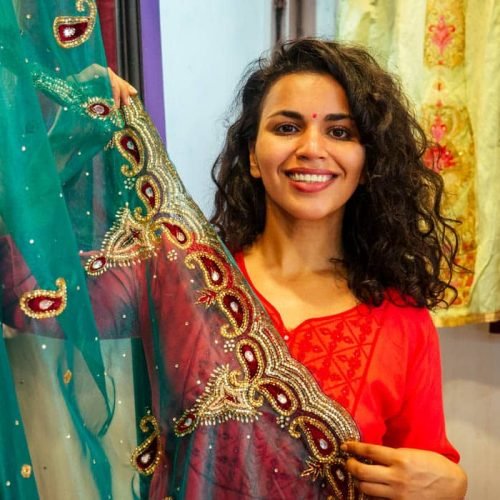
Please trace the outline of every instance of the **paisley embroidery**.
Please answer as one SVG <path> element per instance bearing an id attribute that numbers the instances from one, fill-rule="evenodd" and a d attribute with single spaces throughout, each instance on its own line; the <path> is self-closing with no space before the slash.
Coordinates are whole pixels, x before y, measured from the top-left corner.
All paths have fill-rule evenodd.
<path id="1" fill-rule="evenodd" d="M 59 316 L 67 306 L 67 289 L 65 280 L 62 278 L 58 278 L 55 283 L 57 287 L 57 291 L 43 290 L 36 290 L 24 293 L 20 299 L 20 307 L 27 316 L 37 319 L 42 319 Z"/>
<path id="2" fill-rule="evenodd" d="M 131 104 L 123 108 L 127 126 L 122 130 L 115 132 L 109 147 L 114 147 L 128 163 L 121 168 L 122 174 L 133 182 L 133 186 L 142 205 L 133 209 L 123 208 L 117 214 L 116 222 L 106 235 L 103 241 L 102 250 L 93 254 L 84 266 L 88 274 L 98 276 L 114 265 L 125 266 L 150 258 L 155 252 L 163 233 L 182 249 L 191 246 L 197 234 L 201 234 L 202 229 L 197 219 L 201 216 L 201 212 L 194 214 L 187 214 L 185 210 L 176 208 L 177 200 L 168 197 L 169 192 L 172 196 L 179 189 L 172 184 L 175 177 L 174 169 L 161 145 L 161 141 L 137 99 L 132 99 Z"/>
<path id="3" fill-rule="evenodd" d="M 143 432 L 148 432 L 152 427 L 152 432 L 134 451 L 130 459 L 133 466 L 136 469 L 142 474 L 149 475 L 153 474 L 161 459 L 162 454 L 160 436 L 160 431 L 158 423 L 156 419 L 153 415 L 147 415 L 141 419 L 140 428 Z"/>
<path id="4" fill-rule="evenodd" d="M 130 166 L 124 165 L 121 170 L 123 175 L 130 177 L 137 175 L 144 166 L 144 147 L 141 140 L 138 136 L 132 129 L 127 128 L 117 132 L 113 138 L 113 144 L 130 164 Z"/>
<path id="5" fill-rule="evenodd" d="M 109 107 L 106 103 L 97 101 L 88 105 L 86 109 L 89 115 L 95 117 L 103 118 L 107 117 L 110 113 L 111 111 L 111 107 Z"/>
<path id="6" fill-rule="evenodd" d="M 330 486 L 336 498 L 354 499 L 358 497 L 352 480 L 345 467 L 347 457 L 340 452 L 340 444 L 350 435 L 350 422 L 339 419 L 336 427 L 329 426 L 321 416 L 312 414 L 302 409 L 298 396 L 299 388 L 293 378 L 285 378 L 278 368 L 274 367 L 275 375 L 265 374 L 271 364 L 260 344 L 253 339 L 245 338 L 237 343 L 236 353 L 242 370 L 231 370 L 226 366 L 216 368 L 203 393 L 192 408 L 187 410 L 175 423 L 174 430 L 177 436 L 181 437 L 191 433 L 200 425 L 217 425 L 229 419 L 247 422 L 255 421 L 261 413 L 257 410 L 267 401 L 278 414 L 278 422 L 282 428 L 288 427 L 289 434 L 296 439 L 304 439 L 312 456 L 306 461 L 307 467 L 301 476 L 311 476 L 313 481 L 321 476 Z"/>
<path id="7" fill-rule="evenodd" d="M 87 15 L 77 16 L 60 16 L 56 17 L 53 23 L 53 30 L 54 36 L 59 45 L 65 48 L 74 48 L 86 42 L 92 34 L 96 23 L 97 15 L 97 8 L 94 0 L 76 0 L 76 10 L 83 13 L 86 7 L 89 9 Z"/>

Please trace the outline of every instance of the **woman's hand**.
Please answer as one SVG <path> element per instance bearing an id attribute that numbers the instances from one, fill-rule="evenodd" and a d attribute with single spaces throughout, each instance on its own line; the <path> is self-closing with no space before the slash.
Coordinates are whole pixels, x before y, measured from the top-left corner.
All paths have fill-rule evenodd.
<path id="1" fill-rule="evenodd" d="M 113 97 L 115 104 L 117 108 L 122 105 L 128 105 L 130 102 L 130 97 L 138 94 L 137 90 L 131 85 L 126 81 L 120 77 L 109 68 L 108 67 L 108 72 L 111 83 Z"/>
<path id="2" fill-rule="evenodd" d="M 404 448 L 395 449 L 390 447 L 354 442 L 348 442 L 343 445 L 341 449 L 352 454 L 369 459 L 374 463 L 369 465 L 350 457 L 347 462 L 347 469 L 358 482 L 360 491 L 372 497 L 405 500 L 462 500 L 465 496 L 467 485 L 467 478 L 461 467 L 438 453 L 423 450 Z"/>

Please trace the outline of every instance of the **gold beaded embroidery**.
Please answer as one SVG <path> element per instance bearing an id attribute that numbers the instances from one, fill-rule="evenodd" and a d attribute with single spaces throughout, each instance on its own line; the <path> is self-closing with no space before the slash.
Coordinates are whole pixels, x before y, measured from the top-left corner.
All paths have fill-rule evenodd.
<path id="1" fill-rule="evenodd" d="M 74 48 L 86 42 L 90 37 L 95 27 L 97 16 L 97 8 L 95 2 L 91 0 L 76 0 L 76 11 L 84 13 L 86 5 L 88 9 L 88 14 L 83 16 L 60 16 L 56 17 L 53 23 L 53 33 L 56 40 L 59 45 L 64 48 Z"/>
<path id="2" fill-rule="evenodd" d="M 257 410 L 267 401 L 280 416 L 281 428 L 288 427 L 289 434 L 296 439 L 304 438 L 312 456 L 306 460 L 306 469 L 302 472 L 301 477 L 311 477 L 313 483 L 319 476 L 326 481 L 337 498 L 350 499 L 363 498 L 363 495 L 357 492 L 353 481 L 345 467 L 346 456 L 340 452 L 340 445 L 344 440 L 353 439 L 349 423 L 342 413 L 337 415 L 337 426 L 328 425 L 326 420 L 321 415 L 304 412 L 300 402 L 296 384 L 287 380 L 279 373 L 270 376 L 265 373 L 269 371 L 269 360 L 265 357 L 262 347 L 257 341 L 246 338 L 238 342 L 236 349 L 236 355 L 242 370 L 230 370 L 228 366 L 217 367 L 206 385 L 203 393 L 192 408 L 185 411 L 179 420 L 175 420 L 174 431 L 179 438 L 195 431 L 199 425 L 216 425 L 230 419 L 245 422 L 253 422 L 261 413 Z"/>
<path id="3" fill-rule="evenodd" d="M 160 439 L 160 430 L 159 425 L 156 419 L 153 415 L 147 415 L 140 420 L 140 428 L 144 433 L 152 429 L 152 433 L 136 448 L 132 454 L 130 459 L 132 466 L 142 474 L 147 475 L 151 475 L 159 464 L 162 455 Z"/>
<path id="4" fill-rule="evenodd" d="M 258 417 L 259 413 L 256 408 L 262 405 L 262 400 L 253 400 L 248 381 L 238 383 L 237 379 L 240 372 L 230 370 L 228 366 L 222 366 L 216 368 L 212 376 L 207 383 L 204 391 L 192 409 L 185 411 L 181 418 L 176 421 L 174 429 L 177 436 L 181 437 L 191 433 L 200 425 L 215 425 L 231 419 L 246 422 L 252 422 Z"/>
<path id="5" fill-rule="evenodd" d="M 144 166 L 145 159 L 144 156 L 144 147 L 142 142 L 138 135 L 131 128 L 126 128 L 115 133 L 111 143 L 123 155 L 130 165 L 123 165 L 121 169 L 122 174 L 127 177 L 131 177 L 137 175 Z"/>
<path id="6" fill-rule="evenodd" d="M 44 319 L 58 316 L 63 312 L 67 304 L 67 289 L 65 280 L 59 277 L 55 282 L 57 289 L 56 291 L 38 289 L 30 292 L 26 292 L 21 296 L 19 304 L 22 311 L 29 317 L 37 319 Z"/>
<path id="7" fill-rule="evenodd" d="M 116 127 L 124 127 L 124 121 L 120 109 L 116 108 L 112 100 L 102 97 L 95 97 L 87 98 L 80 88 L 81 84 L 72 84 L 62 79 L 40 71 L 36 67 L 31 74 L 34 86 L 41 91 L 50 96 L 53 100 L 61 105 L 64 111 L 69 111 L 82 114 L 93 119 L 98 119 L 102 124 L 104 130 L 111 132 L 116 130 Z"/>

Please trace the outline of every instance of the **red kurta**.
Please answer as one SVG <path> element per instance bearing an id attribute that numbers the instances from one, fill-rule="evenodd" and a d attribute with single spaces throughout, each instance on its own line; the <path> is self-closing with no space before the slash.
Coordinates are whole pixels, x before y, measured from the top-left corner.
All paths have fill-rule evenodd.
<path id="1" fill-rule="evenodd" d="M 351 414 L 359 427 L 363 441 L 395 447 L 406 447 L 437 451 L 455 462 L 459 461 L 459 455 L 446 438 L 442 398 L 441 368 L 438 336 L 427 309 L 405 306 L 398 306 L 387 300 L 379 307 L 372 307 L 362 304 L 341 313 L 324 317 L 307 319 L 291 331 L 286 328 L 278 311 L 255 289 L 245 267 L 243 253 L 235 255 L 235 260 L 266 309 L 277 329 L 287 344 L 291 355 L 309 369 L 326 395 L 342 404 Z"/>

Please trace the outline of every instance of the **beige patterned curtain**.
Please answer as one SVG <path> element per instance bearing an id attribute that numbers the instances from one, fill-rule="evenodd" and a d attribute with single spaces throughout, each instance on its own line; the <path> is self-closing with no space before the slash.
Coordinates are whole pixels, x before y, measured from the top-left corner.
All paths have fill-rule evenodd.
<path id="1" fill-rule="evenodd" d="M 433 144 L 427 152 L 425 159 L 430 168 L 434 168 L 443 176 L 447 192 L 445 204 L 449 216 L 460 220 L 461 247 L 458 262 L 470 271 L 456 274 L 454 283 L 460 294 L 451 309 L 437 312 L 435 319 L 438 326 L 452 326 L 477 322 L 491 322 L 500 319 L 500 39 L 500 3 L 496 0 L 429 0 L 373 2 L 369 0 L 340 0 L 337 21 L 337 39 L 357 41 L 368 46 L 381 63 L 400 76 L 408 95 L 414 103 L 420 120 Z"/>

